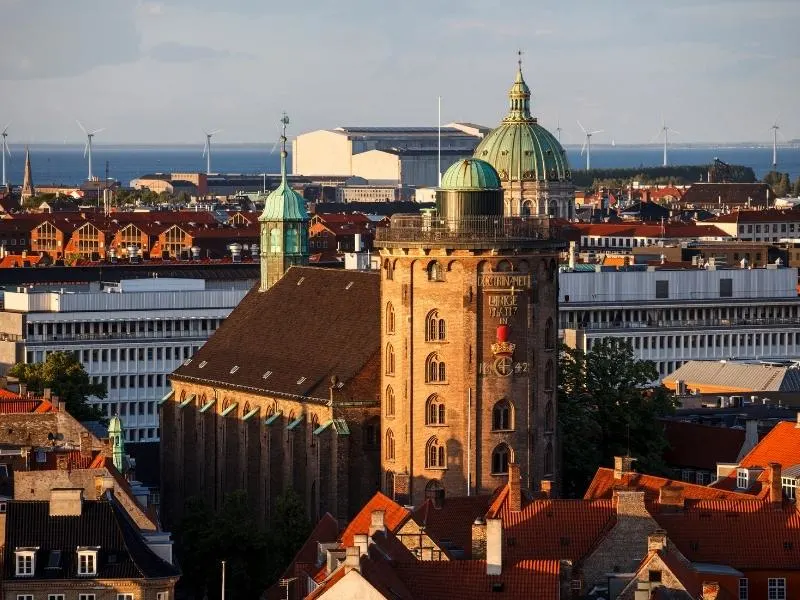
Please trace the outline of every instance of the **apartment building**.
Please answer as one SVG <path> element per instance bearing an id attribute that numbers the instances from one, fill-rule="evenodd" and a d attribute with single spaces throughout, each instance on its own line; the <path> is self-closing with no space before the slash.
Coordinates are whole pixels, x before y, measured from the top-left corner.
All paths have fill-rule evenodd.
<path id="1" fill-rule="evenodd" d="M 800 300 L 797 293 L 797 269 L 779 267 L 773 264 L 763 268 L 722 268 L 664 269 L 656 267 L 637 266 L 619 270 L 598 267 L 591 271 L 562 269 L 559 278 L 559 318 L 564 340 L 568 345 L 588 351 L 597 340 L 610 337 L 630 342 L 637 358 L 654 361 L 662 378 L 690 360 L 749 359 L 785 359 L 800 356 Z"/>
<path id="2" fill-rule="evenodd" d="M 0 368 L 4 371 L 17 362 L 35 363 L 44 361 L 49 353 L 59 351 L 75 352 L 94 382 L 106 384 L 108 397 L 93 400 L 107 416 L 118 415 L 123 419 L 125 441 L 155 441 L 160 437 L 157 403 L 169 390 L 167 376 L 194 353 L 216 330 L 249 289 L 251 282 L 244 280 L 213 283 L 200 279 L 151 278 L 121 281 L 113 284 L 93 285 L 89 291 L 32 292 L 24 288 L 4 293 L 5 308 L 0 314 Z"/>
<path id="3" fill-rule="evenodd" d="M 737 211 L 721 215 L 705 221 L 697 221 L 697 227 L 709 227 L 725 231 L 729 236 L 738 240 L 751 242 L 769 242 L 776 243 L 783 239 L 800 237 L 800 210 L 778 209 Z"/>

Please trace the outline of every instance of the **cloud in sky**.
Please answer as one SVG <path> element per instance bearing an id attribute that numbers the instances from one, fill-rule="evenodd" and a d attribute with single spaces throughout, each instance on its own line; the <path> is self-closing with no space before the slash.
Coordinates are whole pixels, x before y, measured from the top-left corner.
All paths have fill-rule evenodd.
<path id="1" fill-rule="evenodd" d="M 668 3 L 615 0 L 603 3 L 578 0 L 563 5 L 527 0 L 506 0 L 501 12 L 478 0 L 443 1 L 413 0 L 391 5 L 370 0 L 311 0 L 301 3 L 247 0 L 0 0 L 6 24 L 0 61 L 0 119 L 13 120 L 20 139 L 59 140 L 74 135 L 76 114 L 108 127 L 105 142 L 180 142 L 194 139 L 199 126 L 224 127 L 224 141 L 269 141 L 275 137 L 275 123 L 284 109 L 291 114 L 293 132 L 342 125 L 434 125 L 436 96 L 443 95 L 444 117 L 495 125 L 505 113 L 507 89 L 513 79 L 517 49 L 522 48 L 526 78 L 533 91 L 534 112 L 551 129 L 560 120 L 565 142 L 580 142 L 577 120 L 605 130 L 619 143 L 650 141 L 662 115 L 684 134 L 681 141 L 767 140 L 769 124 L 780 114 L 785 137 L 800 137 L 800 116 L 794 107 L 799 91 L 800 48 L 793 29 L 800 16 L 800 3 L 793 0 L 674 0 Z"/>

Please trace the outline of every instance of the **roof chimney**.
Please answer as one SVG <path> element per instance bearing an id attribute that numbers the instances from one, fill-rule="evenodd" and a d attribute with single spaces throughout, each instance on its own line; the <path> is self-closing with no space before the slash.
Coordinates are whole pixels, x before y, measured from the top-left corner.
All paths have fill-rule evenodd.
<path id="1" fill-rule="evenodd" d="M 502 542 L 503 532 L 501 519 L 488 519 L 486 523 L 486 561 L 487 575 L 501 575 L 502 571 Z"/>
<path id="2" fill-rule="evenodd" d="M 486 523 L 481 517 L 477 517 L 472 525 L 471 534 L 472 549 L 471 556 L 472 560 L 482 560 L 486 558 L 487 542 L 487 527 Z"/>
<path id="3" fill-rule="evenodd" d="M 372 537 L 376 532 L 380 532 L 385 533 L 385 521 L 384 523 L 385 511 L 383 510 L 373 510 L 371 514 L 371 522 L 369 530 L 369 537 Z"/>
<path id="4" fill-rule="evenodd" d="M 352 571 L 350 570 L 360 571 L 360 551 L 358 547 L 352 546 L 354 547 L 347 547 L 346 552 L 344 564 L 345 573 Z"/>
<path id="5" fill-rule="evenodd" d="M 659 504 L 663 506 L 670 506 L 683 509 L 685 503 L 684 490 L 682 486 L 673 485 L 673 486 L 668 485 L 660 488 L 659 491 Z"/>
<path id="6" fill-rule="evenodd" d="M 365 534 L 354 534 L 354 546 L 359 549 L 360 555 L 368 555 L 369 537 Z"/>
<path id="7" fill-rule="evenodd" d="M 800 412 L 797 413 L 796 426 L 798 428 L 800 428 Z"/>
<path id="8" fill-rule="evenodd" d="M 629 456 L 614 456 L 614 480 L 621 480 L 624 474 L 634 473 L 633 463 L 636 459 Z"/>
<path id="9" fill-rule="evenodd" d="M 720 589 L 720 585 L 716 582 L 703 582 L 702 587 L 702 600 L 715 600 L 719 597 Z"/>
<path id="10" fill-rule="evenodd" d="M 542 498 L 551 498 L 552 492 L 552 481 L 550 480 L 544 479 L 540 481 L 540 492 Z"/>
<path id="11" fill-rule="evenodd" d="M 658 551 L 666 549 L 667 541 L 666 531 L 659 529 L 652 532 L 648 537 L 648 551 Z"/>
<path id="12" fill-rule="evenodd" d="M 780 463 L 773 462 L 768 464 L 769 501 L 774 506 L 780 506 L 783 500 L 783 496 L 781 476 L 782 469 Z"/>
<path id="13" fill-rule="evenodd" d="M 80 516 L 82 510 L 83 490 L 79 488 L 55 488 L 50 491 L 49 512 L 50 517 L 67 516 Z"/>
<path id="14" fill-rule="evenodd" d="M 519 465 L 513 462 L 508 464 L 508 478 L 509 492 L 508 501 L 510 510 L 518 512 L 522 510 L 521 487 L 521 477 Z"/>

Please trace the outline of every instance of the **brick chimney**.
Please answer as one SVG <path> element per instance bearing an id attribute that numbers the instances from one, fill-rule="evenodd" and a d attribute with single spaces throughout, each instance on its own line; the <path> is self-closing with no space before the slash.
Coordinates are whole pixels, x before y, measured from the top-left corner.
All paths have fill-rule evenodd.
<path id="1" fill-rule="evenodd" d="M 798 428 L 800 428 L 800 412 L 798 412 L 796 418 L 796 423 L 795 427 Z"/>
<path id="2" fill-rule="evenodd" d="M 376 532 L 380 532 L 385 533 L 385 510 L 374 510 L 371 514 L 371 522 L 369 530 L 369 537 L 372 537 Z"/>
<path id="3" fill-rule="evenodd" d="M 64 516 L 80 516 L 82 511 L 83 490 L 79 488 L 53 488 L 50 493 L 49 510 L 49 516 L 53 517 Z"/>
<path id="4" fill-rule="evenodd" d="M 502 575 L 502 550 L 503 540 L 502 519 L 488 519 L 486 525 L 486 570 L 487 575 Z"/>
<path id="5" fill-rule="evenodd" d="M 472 560 L 482 560 L 486 558 L 487 544 L 487 528 L 486 523 L 481 517 L 476 518 L 471 527 L 471 556 Z"/>
<path id="6" fill-rule="evenodd" d="M 648 537 L 648 551 L 654 551 L 665 550 L 667 543 L 667 536 L 665 530 L 658 529 L 651 533 Z"/>
<path id="7" fill-rule="evenodd" d="M 90 458 L 92 453 L 92 445 L 90 435 L 87 431 L 81 431 L 80 434 L 80 453 L 82 458 Z"/>
<path id="8" fill-rule="evenodd" d="M 540 493 L 542 498 L 551 498 L 552 494 L 552 481 L 544 479 L 540 481 Z"/>
<path id="9" fill-rule="evenodd" d="M 783 500 L 783 496 L 781 476 L 782 471 L 781 464 L 773 462 L 768 464 L 769 501 L 774 506 L 778 506 L 782 504 Z"/>
<path id="10" fill-rule="evenodd" d="M 43 398 L 47 400 L 50 400 L 52 396 L 52 392 L 51 388 L 44 388 L 43 391 Z"/>
<path id="11" fill-rule="evenodd" d="M 27 393 L 27 384 L 25 383 L 20 382 L 18 386 L 19 388 L 19 394 L 21 397 L 25 397 Z"/>
<path id="12" fill-rule="evenodd" d="M 684 490 L 683 486 L 673 485 L 667 485 L 669 486 L 664 486 L 659 489 L 659 504 L 663 506 L 669 506 L 682 509 L 685 503 Z"/>
<path id="13" fill-rule="evenodd" d="M 633 463 L 636 459 L 629 456 L 614 456 L 614 480 L 622 480 L 623 475 L 635 472 L 633 468 Z"/>
<path id="14" fill-rule="evenodd" d="M 518 512 L 522 510 L 521 485 L 521 477 L 519 465 L 515 463 L 509 463 L 508 468 L 508 479 L 509 491 L 508 500 L 509 510 Z"/>
<path id="15" fill-rule="evenodd" d="M 360 571 L 360 558 L 361 556 L 359 548 L 355 546 L 345 548 L 346 552 L 344 564 L 345 574 L 353 570 Z"/>
<path id="16" fill-rule="evenodd" d="M 719 596 L 720 592 L 720 588 L 719 583 L 715 582 L 703 582 L 702 587 L 702 600 L 716 600 Z"/>
<path id="17" fill-rule="evenodd" d="M 354 546 L 359 549 L 360 555 L 368 555 L 369 540 L 369 536 L 365 534 L 354 534 Z"/>

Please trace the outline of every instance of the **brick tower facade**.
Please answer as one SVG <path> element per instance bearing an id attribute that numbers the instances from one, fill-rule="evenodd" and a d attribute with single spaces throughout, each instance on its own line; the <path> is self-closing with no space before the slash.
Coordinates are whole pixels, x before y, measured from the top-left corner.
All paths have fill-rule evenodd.
<path id="1" fill-rule="evenodd" d="M 555 396 L 557 352 L 557 259 L 562 243 L 554 238 L 547 218 L 539 219 L 465 214 L 450 210 L 445 219 L 442 205 L 434 215 L 393 217 L 389 228 L 379 233 L 376 243 L 381 253 L 382 353 L 382 488 L 392 498 L 417 505 L 426 498 L 488 493 L 506 482 L 510 463 L 519 464 L 523 486 L 537 491 L 543 479 L 557 482 L 559 470 Z"/>

